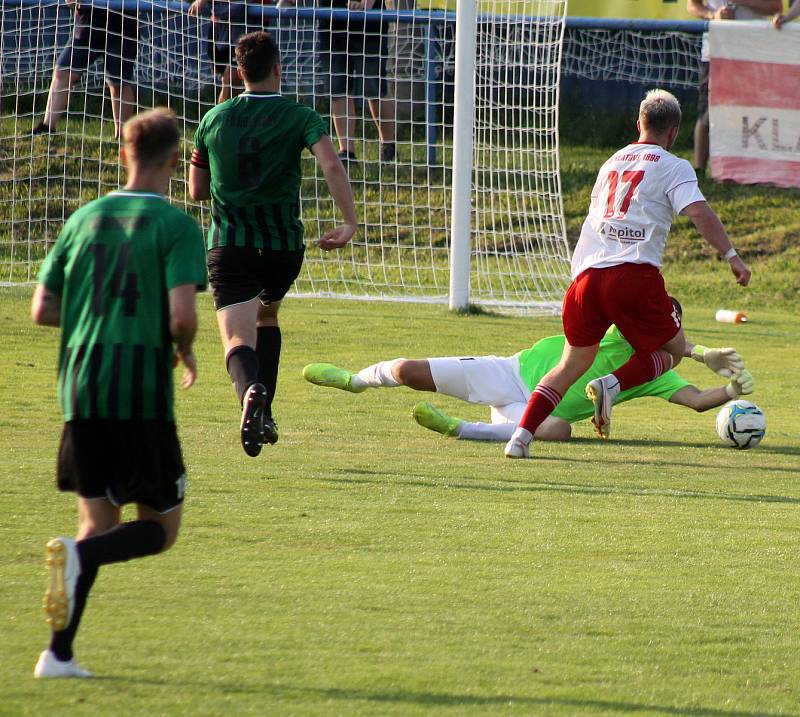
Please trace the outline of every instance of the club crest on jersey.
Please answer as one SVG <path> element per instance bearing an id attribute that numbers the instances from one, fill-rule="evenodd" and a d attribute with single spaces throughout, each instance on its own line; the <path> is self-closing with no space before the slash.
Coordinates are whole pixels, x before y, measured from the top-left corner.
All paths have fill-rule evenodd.
<path id="1" fill-rule="evenodd" d="M 624 226 L 620 227 L 613 224 L 605 223 L 600 227 L 600 233 L 604 235 L 608 238 L 623 243 L 631 243 L 640 241 L 644 241 L 646 237 L 644 228 L 628 227 Z"/>
<path id="2" fill-rule="evenodd" d="M 677 328 L 681 328 L 681 321 L 676 309 L 673 306 L 673 309 L 671 313 L 671 317 L 673 320 Z"/>

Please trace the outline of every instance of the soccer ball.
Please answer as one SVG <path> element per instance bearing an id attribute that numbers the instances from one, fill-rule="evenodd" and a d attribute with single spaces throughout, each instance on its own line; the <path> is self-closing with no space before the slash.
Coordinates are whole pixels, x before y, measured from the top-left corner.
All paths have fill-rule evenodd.
<path id="1" fill-rule="evenodd" d="M 719 437 L 726 445 L 740 449 L 749 449 L 758 445 L 765 434 L 766 422 L 763 412 L 754 404 L 749 401 L 740 399 L 731 401 L 721 408 L 716 419 L 716 427 Z"/>

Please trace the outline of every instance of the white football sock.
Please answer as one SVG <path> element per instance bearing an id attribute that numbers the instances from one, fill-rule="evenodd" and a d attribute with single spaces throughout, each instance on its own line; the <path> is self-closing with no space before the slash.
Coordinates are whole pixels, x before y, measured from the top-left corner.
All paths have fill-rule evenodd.
<path id="1" fill-rule="evenodd" d="M 619 381 L 614 382 L 611 386 L 607 386 L 607 390 L 609 394 L 610 400 L 612 404 L 620 392 L 620 385 Z"/>
<path id="2" fill-rule="evenodd" d="M 391 372 L 391 368 L 395 363 L 404 359 L 400 358 L 387 361 L 382 361 L 367 367 L 355 374 L 352 380 L 353 385 L 357 387 L 361 385 L 373 388 L 384 387 L 396 387 L 401 385 L 393 376 Z"/>
<path id="3" fill-rule="evenodd" d="M 609 374 L 601 378 L 604 380 L 604 385 L 607 396 L 608 395 L 610 404 L 612 404 L 620 392 L 620 382 L 614 374 Z"/>
<path id="4" fill-rule="evenodd" d="M 370 386 L 357 374 L 353 374 L 351 378 L 351 384 L 354 388 L 359 389 L 363 388 L 367 388 Z"/>
<path id="5" fill-rule="evenodd" d="M 526 429 L 522 428 L 521 426 L 517 426 L 513 432 L 511 438 L 516 439 L 527 445 L 531 443 L 533 439 L 533 435 Z"/>
<path id="6" fill-rule="evenodd" d="M 463 440 L 501 441 L 505 442 L 509 441 L 516 427 L 515 423 L 498 423 L 494 424 L 478 422 L 462 422 L 459 430 L 458 437 Z"/>

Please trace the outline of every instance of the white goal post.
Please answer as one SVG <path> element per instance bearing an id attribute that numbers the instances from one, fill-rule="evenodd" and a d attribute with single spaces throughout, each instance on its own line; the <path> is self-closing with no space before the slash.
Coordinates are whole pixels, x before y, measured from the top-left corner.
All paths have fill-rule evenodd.
<path id="1" fill-rule="evenodd" d="M 473 304 L 556 313 L 568 281 L 568 258 L 559 175 L 558 140 L 558 91 L 566 0 L 459 2 L 455 13 L 415 8 L 413 0 L 395 0 L 396 8 L 362 13 L 316 7 L 313 0 L 301 0 L 297 9 L 248 4 L 247 29 L 266 28 L 276 36 L 282 52 L 283 91 L 330 117 L 344 106 L 331 138 L 343 134 L 358 159 L 347 164 L 362 225 L 354 244 L 335 254 L 319 252 L 313 241 L 333 223 L 336 212 L 312 156 L 305 157 L 301 209 L 308 245 L 305 268 L 295 285 L 295 295 L 449 303 L 461 309 Z M 78 206 L 124 183 L 104 79 L 103 52 L 72 89 L 67 110 L 51 134 L 31 136 L 31 129 L 43 118 L 54 65 L 71 40 L 73 11 L 59 0 L 3 0 L 0 33 L 0 284 L 30 283 L 65 220 Z M 198 119 L 215 103 L 220 84 L 208 55 L 209 17 L 189 17 L 185 3 L 158 0 L 86 0 L 95 8 L 126 11 L 138 17 L 138 48 L 132 85 L 137 110 L 167 104 L 177 111 L 184 130 L 186 159 Z M 350 99 L 334 104 L 331 97 L 342 82 L 334 49 L 327 53 L 326 28 L 332 20 L 355 24 L 365 19 L 383 18 L 378 41 L 358 43 L 348 49 L 352 77 L 345 82 Z M 171 200 L 207 223 L 209 210 L 188 200 L 184 165 L 170 187 Z M 394 138 L 394 158 L 380 157 Z"/>

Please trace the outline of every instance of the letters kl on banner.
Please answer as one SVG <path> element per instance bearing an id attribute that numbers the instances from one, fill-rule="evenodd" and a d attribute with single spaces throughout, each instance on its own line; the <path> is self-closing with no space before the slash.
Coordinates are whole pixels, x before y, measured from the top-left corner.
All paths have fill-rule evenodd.
<path id="1" fill-rule="evenodd" d="M 710 148 L 712 177 L 718 180 L 732 180 L 742 184 L 767 183 L 783 187 L 800 187 L 800 26 L 789 24 L 778 32 L 766 21 L 717 21 L 710 24 Z"/>

